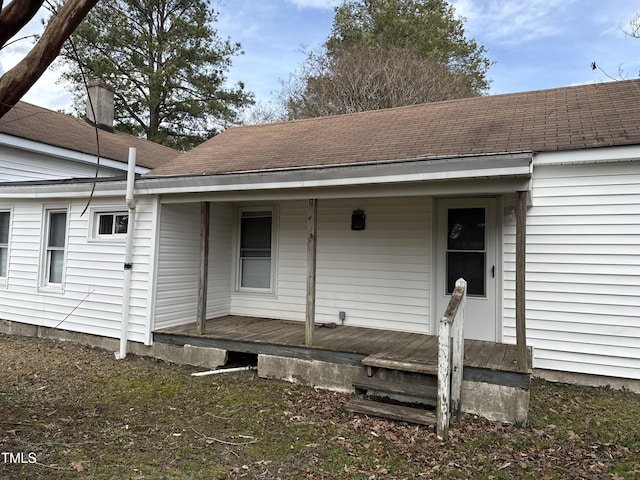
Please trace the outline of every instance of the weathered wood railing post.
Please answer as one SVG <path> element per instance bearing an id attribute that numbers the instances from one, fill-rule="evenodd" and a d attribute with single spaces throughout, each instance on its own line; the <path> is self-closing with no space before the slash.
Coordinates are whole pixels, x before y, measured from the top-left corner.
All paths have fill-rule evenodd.
<path id="1" fill-rule="evenodd" d="M 460 409 L 461 392 L 463 373 L 464 339 L 463 331 L 464 313 L 466 298 L 466 280 L 458 279 L 443 318 L 440 320 L 438 340 L 438 347 L 437 418 L 437 437 L 445 441 L 448 437 L 449 419 L 452 412 L 458 416 Z"/>
<path id="2" fill-rule="evenodd" d="M 461 399 L 461 393 L 463 377 L 464 345 L 464 336 L 463 332 L 465 308 L 466 304 L 466 281 L 463 279 L 459 279 L 456 283 L 456 289 L 462 289 L 462 294 L 456 316 L 453 322 L 452 329 L 452 368 L 451 391 L 451 413 L 456 416 L 460 415 Z"/>
<path id="3" fill-rule="evenodd" d="M 445 315 L 440 321 L 438 339 L 438 368 L 437 391 L 437 422 L 436 431 L 438 438 L 446 440 L 448 436 L 450 399 L 450 341 L 451 323 Z"/>

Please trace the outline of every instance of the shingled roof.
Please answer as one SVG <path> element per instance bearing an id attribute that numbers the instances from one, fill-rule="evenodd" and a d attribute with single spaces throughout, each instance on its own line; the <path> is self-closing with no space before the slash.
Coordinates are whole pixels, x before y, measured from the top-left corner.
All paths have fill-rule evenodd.
<path id="1" fill-rule="evenodd" d="M 197 175 L 390 161 L 423 158 L 583 149 L 610 146 L 640 144 L 640 80 L 630 80 L 510 94 L 480 97 L 291 122 L 231 128 L 179 157 L 174 161 L 152 171 L 147 175 Z"/>
<path id="2" fill-rule="evenodd" d="M 97 155 L 95 128 L 86 121 L 24 102 L 20 102 L 0 119 L 0 133 L 70 150 L 93 155 Z M 128 147 L 135 147 L 137 151 L 137 164 L 149 168 L 159 167 L 180 155 L 178 151 L 149 141 L 116 131 L 112 133 L 99 129 L 100 149 L 101 157 L 124 162 L 128 161 Z"/>

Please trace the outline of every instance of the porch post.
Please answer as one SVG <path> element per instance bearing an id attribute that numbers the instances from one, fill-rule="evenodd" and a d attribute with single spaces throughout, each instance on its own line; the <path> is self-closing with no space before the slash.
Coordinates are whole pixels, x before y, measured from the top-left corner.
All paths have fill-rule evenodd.
<path id="1" fill-rule="evenodd" d="M 200 259 L 198 289 L 198 301 L 197 310 L 196 329 L 198 335 L 204 335 L 205 331 L 208 278 L 209 248 L 210 212 L 210 201 L 202 201 L 200 207 Z"/>
<path id="2" fill-rule="evenodd" d="M 307 280 L 306 303 L 305 334 L 305 344 L 308 348 L 312 346 L 313 340 L 315 313 L 316 287 L 316 276 L 317 228 L 317 199 L 309 199 L 308 204 L 307 235 Z"/>
<path id="3" fill-rule="evenodd" d="M 526 215 L 527 191 L 518 191 L 516 202 L 516 333 L 517 355 L 517 367 L 519 371 L 525 372 L 529 369 L 526 339 L 526 230 Z"/>

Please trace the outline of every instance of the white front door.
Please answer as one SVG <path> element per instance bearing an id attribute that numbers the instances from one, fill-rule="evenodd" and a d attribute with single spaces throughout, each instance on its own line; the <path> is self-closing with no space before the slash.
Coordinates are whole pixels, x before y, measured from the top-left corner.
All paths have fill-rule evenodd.
<path id="1" fill-rule="evenodd" d="M 497 267 L 496 220 L 496 198 L 475 198 L 473 199 L 447 199 L 438 201 L 436 233 L 437 237 L 435 258 L 436 262 L 436 308 L 435 317 L 436 323 L 443 316 L 456 280 L 461 277 L 467 281 L 467 301 L 464 320 L 464 337 L 470 339 L 493 341 L 498 341 L 498 323 L 496 313 Z"/>

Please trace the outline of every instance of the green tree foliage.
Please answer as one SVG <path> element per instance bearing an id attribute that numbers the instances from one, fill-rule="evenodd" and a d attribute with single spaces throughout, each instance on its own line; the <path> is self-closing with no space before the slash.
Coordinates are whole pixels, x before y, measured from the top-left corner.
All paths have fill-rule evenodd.
<path id="1" fill-rule="evenodd" d="M 486 49 L 473 40 L 465 37 L 463 20 L 456 15 L 453 7 L 444 0 L 347 0 L 336 8 L 332 31 L 321 52 L 311 53 L 298 76 L 293 76 L 284 94 L 284 101 L 289 118 L 301 118 L 323 114 L 334 114 L 482 95 L 490 87 L 486 74 L 492 62 L 485 56 Z M 355 82 L 343 80 L 358 76 L 358 84 L 364 86 L 367 75 L 376 79 L 355 95 L 366 102 L 353 102 Z M 408 80 L 413 77 L 423 88 L 408 88 Z M 346 85 L 345 91 L 336 91 L 336 84 Z M 330 97 L 323 101 L 328 90 L 333 90 Z M 400 83 L 403 92 L 396 88 Z"/>
<path id="2" fill-rule="evenodd" d="M 240 108 L 253 103 L 253 95 L 245 91 L 242 82 L 230 88 L 225 86 L 226 73 L 231 64 L 231 57 L 240 53 L 240 44 L 220 39 L 212 26 L 218 14 L 203 0 L 101 0 L 72 36 L 78 56 L 69 45 L 64 51 L 64 58 L 69 70 L 62 77 L 72 81 L 77 101 L 85 97 L 83 75 L 102 79 L 114 87 L 116 108 L 115 114 L 117 130 L 145 137 L 149 140 L 176 148 L 187 149 L 216 134 L 230 124 L 237 122 Z"/>
<path id="3" fill-rule="evenodd" d="M 342 47 L 356 44 L 383 47 L 402 47 L 413 51 L 422 57 L 448 66 L 467 75 L 474 91 L 479 95 L 488 88 L 486 74 L 491 62 L 485 57 L 486 49 L 473 40 L 465 37 L 463 20 L 457 16 L 452 6 L 445 0 L 348 0 L 336 9 L 332 32 L 326 44 L 330 56 Z"/>

